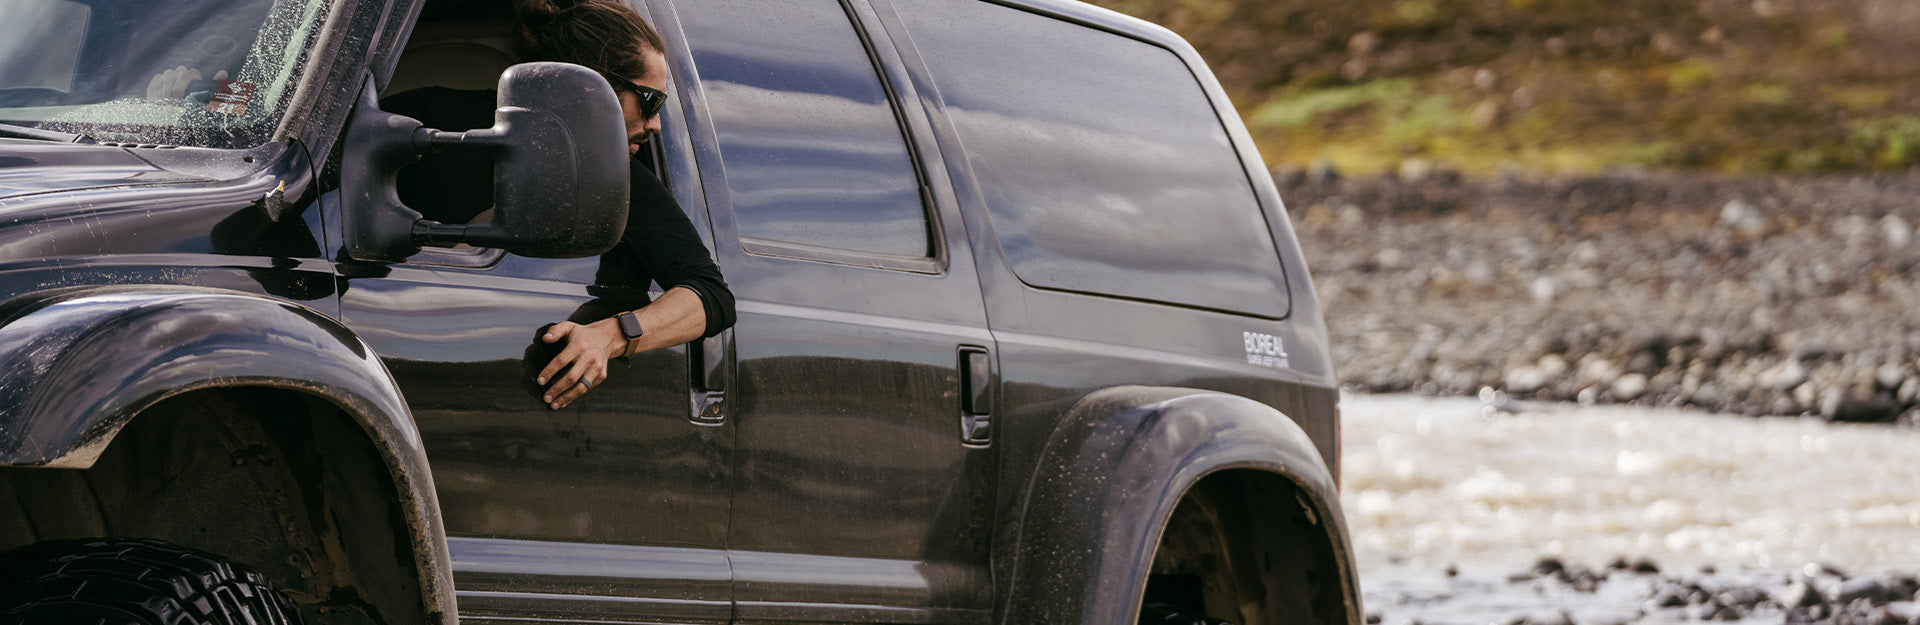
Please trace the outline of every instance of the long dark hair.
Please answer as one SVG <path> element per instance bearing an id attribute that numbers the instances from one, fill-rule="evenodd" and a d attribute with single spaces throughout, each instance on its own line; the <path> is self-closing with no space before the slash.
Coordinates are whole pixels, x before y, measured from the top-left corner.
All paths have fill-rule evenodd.
<path id="1" fill-rule="evenodd" d="M 636 10 L 619 0 L 513 0 L 519 20 L 514 39 L 515 52 L 525 61 L 554 61 L 578 64 L 600 72 L 610 72 L 634 78 L 644 77 L 653 69 L 646 65 L 647 50 L 664 52 L 664 44 L 659 34 Z"/>

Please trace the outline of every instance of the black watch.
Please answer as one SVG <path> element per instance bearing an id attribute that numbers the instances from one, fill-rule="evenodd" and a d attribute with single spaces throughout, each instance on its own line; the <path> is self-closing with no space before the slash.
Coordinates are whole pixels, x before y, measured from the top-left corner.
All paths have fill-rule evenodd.
<path id="1" fill-rule="evenodd" d="M 624 338 L 629 342 L 642 337 L 644 333 L 643 329 L 636 316 L 631 310 L 617 315 L 618 324 Z"/>

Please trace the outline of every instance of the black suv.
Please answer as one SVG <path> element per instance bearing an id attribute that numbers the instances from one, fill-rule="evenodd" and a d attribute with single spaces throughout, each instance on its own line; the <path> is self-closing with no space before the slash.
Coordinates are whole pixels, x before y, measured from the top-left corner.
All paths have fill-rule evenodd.
<path id="1" fill-rule="evenodd" d="M 598 256 L 620 234 L 629 167 L 613 94 L 603 79 L 576 65 L 514 63 L 504 0 L 9 0 L 0 14 L 0 399 L 0 615 L 58 623 L 46 614 L 161 614 L 176 622 L 439 623 L 1201 623 L 1356 625 L 1357 583 L 1337 497 L 1338 409 L 1322 317 L 1281 202 L 1229 100 L 1191 47 L 1166 30 L 1070 0 L 633 0 L 668 40 L 672 96 L 650 160 L 709 245 L 738 299 L 736 327 L 711 339 L 615 361 L 604 384 L 561 411 L 547 409 L 529 379 L 550 353 L 535 337 L 542 325 L 636 307 L 658 287 L 621 283 L 619 261 Z M 494 127 L 436 133 L 381 109 L 383 97 L 427 86 L 500 91 Z M 490 158 L 495 177 L 455 188 L 395 189 L 422 153 Z M 484 214 L 422 215 L 422 194 L 463 194 L 493 188 Z"/>

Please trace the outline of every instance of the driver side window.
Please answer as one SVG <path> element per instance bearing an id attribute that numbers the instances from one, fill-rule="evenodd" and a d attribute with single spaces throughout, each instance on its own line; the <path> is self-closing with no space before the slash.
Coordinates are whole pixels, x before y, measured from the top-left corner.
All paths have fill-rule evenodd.
<path id="1" fill-rule="evenodd" d="M 505 2 L 501 2 L 496 17 L 473 19 L 468 12 L 453 16 L 430 4 L 412 34 L 386 89 L 381 93 L 381 109 L 420 120 L 426 127 L 455 132 L 492 127 L 494 120 L 500 73 L 522 60 L 513 53 L 512 36 L 515 23 Z M 467 224 L 491 221 L 494 201 L 494 159 L 484 151 L 444 150 L 426 155 L 397 174 L 397 189 L 401 201 L 427 219 L 447 224 Z M 604 258 L 540 259 L 517 256 L 497 249 L 462 246 L 426 248 L 408 263 L 466 268 L 498 275 L 580 284 L 646 289 L 648 285 L 608 284 L 622 282 L 602 268 Z M 642 151 L 634 166 L 662 172 L 659 141 L 653 141 L 653 151 Z"/>

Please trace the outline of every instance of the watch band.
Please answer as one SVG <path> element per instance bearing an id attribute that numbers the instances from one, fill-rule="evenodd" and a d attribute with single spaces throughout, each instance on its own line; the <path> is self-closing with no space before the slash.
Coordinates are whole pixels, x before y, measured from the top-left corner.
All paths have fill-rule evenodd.
<path id="1" fill-rule="evenodd" d="M 616 318 L 618 325 L 623 336 L 627 342 L 626 350 L 623 355 L 630 355 L 634 348 L 634 341 L 644 336 L 644 331 L 636 315 L 631 310 L 617 314 Z"/>

